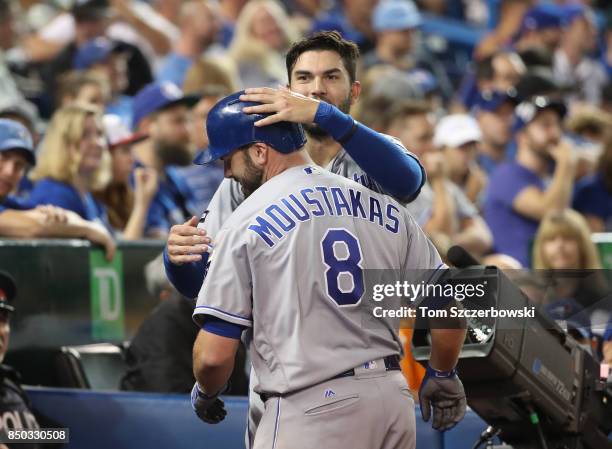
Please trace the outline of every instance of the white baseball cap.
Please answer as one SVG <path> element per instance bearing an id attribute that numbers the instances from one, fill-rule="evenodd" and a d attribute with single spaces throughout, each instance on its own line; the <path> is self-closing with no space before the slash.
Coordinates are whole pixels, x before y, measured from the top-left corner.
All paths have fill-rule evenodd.
<path id="1" fill-rule="evenodd" d="M 458 147 L 469 142 L 479 142 L 482 138 L 482 134 L 479 126 L 476 120 L 471 116 L 464 114 L 452 114 L 441 119 L 436 127 L 433 142 L 435 146 L 440 147 L 448 146 L 451 147 Z"/>
<path id="2" fill-rule="evenodd" d="M 103 125 L 108 144 L 111 149 L 114 147 L 121 145 L 130 145 L 146 139 L 147 135 L 140 133 L 132 133 L 127 126 L 118 115 L 110 114 L 103 115 Z"/>

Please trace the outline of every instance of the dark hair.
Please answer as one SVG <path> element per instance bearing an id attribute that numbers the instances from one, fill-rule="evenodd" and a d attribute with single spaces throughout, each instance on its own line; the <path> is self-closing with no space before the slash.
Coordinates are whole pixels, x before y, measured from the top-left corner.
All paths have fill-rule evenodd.
<path id="1" fill-rule="evenodd" d="M 291 81 L 291 73 L 300 55 L 308 51 L 324 51 L 326 50 L 335 52 L 339 54 L 348 73 L 351 83 L 355 82 L 356 78 L 356 66 L 359 55 L 359 50 L 357 46 L 354 42 L 343 39 L 339 33 L 335 31 L 323 31 L 314 34 L 310 37 L 301 40 L 293 44 L 289 50 L 286 57 L 286 63 L 288 78 Z"/>

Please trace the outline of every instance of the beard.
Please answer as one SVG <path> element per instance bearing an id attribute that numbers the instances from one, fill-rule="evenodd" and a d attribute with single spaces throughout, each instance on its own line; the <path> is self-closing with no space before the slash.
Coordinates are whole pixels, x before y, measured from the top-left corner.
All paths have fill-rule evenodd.
<path id="1" fill-rule="evenodd" d="M 243 179 L 235 178 L 240 184 L 242 191 L 246 199 L 248 197 L 263 184 L 263 169 L 256 167 L 247 151 L 248 150 L 244 150 L 245 164 L 245 173 Z"/>
<path id="2" fill-rule="evenodd" d="M 316 140 L 323 140 L 331 136 L 318 125 L 314 123 L 310 124 L 302 124 L 307 136 Z M 349 113 L 352 99 L 351 94 L 343 101 L 338 105 L 334 105 L 344 113 Z M 321 101 L 325 101 L 324 99 L 320 98 Z"/>
<path id="3" fill-rule="evenodd" d="M 164 166 L 174 165 L 179 166 L 187 166 L 191 164 L 193 160 L 193 155 L 188 144 L 184 144 L 169 142 L 170 141 L 158 140 L 154 144 L 155 153 Z"/>

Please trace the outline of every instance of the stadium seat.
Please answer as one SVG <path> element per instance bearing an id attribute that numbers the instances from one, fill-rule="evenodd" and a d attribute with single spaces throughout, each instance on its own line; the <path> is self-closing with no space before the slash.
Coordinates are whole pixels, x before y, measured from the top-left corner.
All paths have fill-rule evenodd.
<path id="1" fill-rule="evenodd" d="M 123 356 L 121 348 L 112 344 L 103 343 L 79 346 L 63 346 L 57 356 L 56 367 L 63 387 L 100 390 L 119 390 L 119 383 L 127 368 Z"/>

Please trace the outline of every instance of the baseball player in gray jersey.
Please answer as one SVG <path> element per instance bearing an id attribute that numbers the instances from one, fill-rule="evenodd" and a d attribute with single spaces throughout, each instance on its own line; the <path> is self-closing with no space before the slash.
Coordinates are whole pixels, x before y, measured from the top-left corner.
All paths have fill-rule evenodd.
<path id="1" fill-rule="evenodd" d="M 391 195 L 403 202 L 408 201 L 417 194 L 425 178 L 418 161 L 396 139 L 373 132 L 363 133 L 363 125 L 348 139 L 337 139 L 334 132 L 326 132 L 331 128 L 343 128 L 333 123 L 326 123 L 305 125 L 309 139 L 306 148 L 314 162 L 330 171 L 361 183 L 371 189 Z M 355 69 L 358 52 L 354 44 L 342 39 L 336 32 L 325 32 L 301 41 L 294 45 L 287 57 L 287 64 L 291 90 L 309 97 L 323 100 L 347 113 L 351 104 L 358 100 L 360 91 L 359 82 L 355 80 Z M 164 256 L 168 277 L 182 294 L 188 297 L 196 297 L 202 285 L 207 258 L 208 244 L 215 239 L 220 229 L 230 215 L 244 199 L 240 184 L 232 179 L 225 179 L 219 188 L 199 221 L 195 218 L 182 225 L 174 226 L 171 230 Z M 264 89 L 260 101 L 266 100 L 272 112 L 283 114 L 283 120 L 308 122 L 313 120 L 312 104 L 303 97 L 284 90 Z M 263 405 L 257 395 L 253 395 L 251 387 L 247 447 L 250 447 Z M 248 331 L 243 338 L 248 342 Z M 347 116 L 350 126 L 353 121 Z"/>
<path id="2" fill-rule="evenodd" d="M 202 328 L 194 347 L 194 370 L 197 382 L 192 393 L 192 405 L 201 418 L 214 423 L 225 416 L 217 397 L 229 377 L 241 334 L 248 328 L 252 333 L 250 352 L 258 381 L 254 388 L 266 405 L 255 437 L 254 448 L 311 448 L 324 443 L 327 448 L 413 448 L 415 444 L 414 404 L 407 385 L 399 369 L 400 346 L 396 320 L 380 319 L 373 328 L 363 329 L 360 302 L 367 301 L 363 270 L 387 268 L 407 272 L 416 269 L 437 269 L 443 265 L 435 249 L 404 208 L 395 201 L 354 182 L 315 167 L 305 151 L 301 126 L 276 120 L 263 127 L 254 126 L 272 118 L 242 112 L 266 112 L 266 104 L 246 103 L 240 92 L 220 101 L 210 113 L 207 124 L 211 145 L 202 162 L 224 159 L 226 176 L 238 180 L 247 199 L 233 213 L 216 235 L 214 251 L 208 262 L 208 272 L 198 298 L 194 319 Z M 444 430 L 459 422 L 465 411 L 465 394 L 454 369 L 464 335 L 463 330 L 432 330 L 433 348 L 429 371 L 433 374 L 421 396 L 422 404 L 434 406 L 434 425 Z"/>

